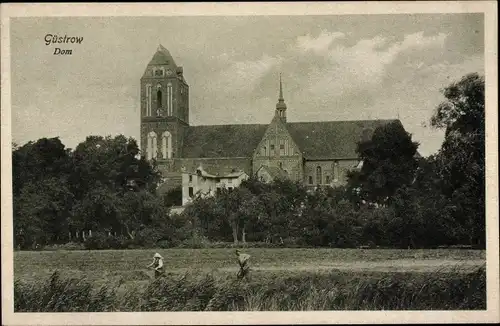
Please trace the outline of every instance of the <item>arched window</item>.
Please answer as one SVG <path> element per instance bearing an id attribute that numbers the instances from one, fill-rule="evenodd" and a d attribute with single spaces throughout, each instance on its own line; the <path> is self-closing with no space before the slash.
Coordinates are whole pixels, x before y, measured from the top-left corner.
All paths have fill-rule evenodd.
<path id="1" fill-rule="evenodd" d="M 157 108 L 158 110 L 161 109 L 162 105 L 162 93 L 161 89 L 158 89 L 157 92 Z"/>
<path id="2" fill-rule="evenodd" d="M 146 116 L 151 116 L 152 111 L 151 106 L 151 94 L 152 86 L 151 84 L 147 84 L 146 87 L 146 92 L 145 96 L 146 102 Z"/>
<path id="3" fill-rule="evenodd" d="M 268 155 L 272 156 L 275 156 L 275 147 L 274 143 L 271 143 L 270 146 L 270 154 Z"/>
<path id="4" fill-rule="evenodd" d="M 157 136 L 155 132 L 153 131 L 152 131 L 148 134 L 147 141 L 147 156 L 148 160 L 155 159 L 157 158 Z"/>
<path id="5" fill-rule="evenodd" d="M 279 141 L 279 155 L 281 156 L 285 156 L 285 143 L 283 139 L 282 139 L 280 140 Z"/>
<path id="6" fill-rule="evenodd" d="M 266 156 L 267 154 L 267 150 L 266 146 L 263 146 L 262 149 L 261 154 L 262 156 Z"/>
<path id="7" fill-rule="evenodd" d="M 277 163 L 279 164 L 279 168 L 282 169 L 283 167 L 283 166 L 282 162 Z"/>
<path id="8" fill-rule="evenodd" d="M 316 182 L 317 184 L 321 184 L 322 182 L 322 170 L 320 166 L 317 166 L 316 171 Z"/>
<path id="9" fill-rule="evenodd" d="M 332 165 L 332 172 L 333 180 L 336 181 L 338 180 L 338 170 L 339 166 L 338 161 L 334 161 L 334 163 Z"/>
<path id="10" fill-rule="evenodd" d="M 166 131 L 162 134 L 162 155 L 164 159 L 168 159 L 172 158 L 172 138 L 170 132 Z"/>
<path id="11" fill-rule="evenodd" d="M 166 102 L 167 110 L 167 116 L 172 116 L 173 114 L 173 107 L 172 102 L 173 104 L 172 97 L 172 85 L 173 84 L 169 83 L 167 85 L 167 104 Z"/>
<path id="12" fill-rule="evenodd" d="M 364 128 L 362 132 L 361 141 L 364 142 L 370 141 L 372 136 L 373 130 L 374 129 L 368 128 Z"/>

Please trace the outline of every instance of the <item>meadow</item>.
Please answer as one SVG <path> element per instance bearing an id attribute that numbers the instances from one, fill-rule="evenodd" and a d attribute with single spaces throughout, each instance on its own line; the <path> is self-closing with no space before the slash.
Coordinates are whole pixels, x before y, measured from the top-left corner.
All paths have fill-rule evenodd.
<path id="1" fill-rule="evenodd" d="M 237 271 L 233 249 L 174 249 L 140 250 L 14 252 L 15 311 L 136 311 L 221 310 L 326 310 L 477 309 L 485 309 L 485 251 L 440 249 L 433 250 L 323 249 L 277 249 L 249 248 L 244 250 L 252 256 L 252 272 L 249 280 L 237 281 L 235 276 Z M 165 258 L 166 277 L 155 281 L 150 270 L 145 268 L 157 251 Z"/>

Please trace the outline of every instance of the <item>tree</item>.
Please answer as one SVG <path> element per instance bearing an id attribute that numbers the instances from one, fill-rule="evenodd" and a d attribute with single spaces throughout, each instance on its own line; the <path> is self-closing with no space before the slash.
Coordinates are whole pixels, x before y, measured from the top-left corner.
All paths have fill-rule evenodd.
<path id="1" fill-rule="evenodd" d="M 223 216 L 231 228 L 232 232 L 233 243 L 238 244 L 239 223 L 238 216 L 238 209 L 240 201 L 238 188 L 230 190 L 225 188 L 220 189 L 216 195 L 216 203 L 215 205 L 217 213 L 216 214 L 220 216 Z"/>
<path id="2" fill-rule="evenodd" d="M 258 221 L 266 218 L 264 208 L 258 197 L 245 188 L 241 187 L 236 189 L 238 189 L 240 200 L 240 204 L 238 208 L 238 223 L 241 230 L 241 241 L 246 244 L 246 233 L 248 229 L 252 224 L 256 224 Z"/>
<path id="3" fill-rule="evenodd" d="M 151 194 L 155 191 L 160 178 L 158 171 L 143 158 L 139 156 L 139 149 L 136 140 L 119 135 L 115 137 L 90 136 L 83 142 L 78 145 L 72 155 L 73 170 L 70 178 L 73 193 L 77 202 L 72 213 L 72 225 L 76 227 L 116 229 L 123 229 L 129 237 L 133 238 L 139 222 L 142 218 L 137 216 L 139 208 L 133 205 L 144 205 L 140 202 L 148 196 L 143 192 Z"/>
<path id="4" fill-rule="evenodd" d="M 23 245 L 27 245 L 33 241 L 61 241 L 67 238 L 67 217 L 72 204 L 73 198 L 68 186 L 69 171 L 71 171 L 70 162 L 70 152 L 61 142 L 58 138 L 42 138 L 35 142 L 29 142 L 20 147 L 15 144 L 12 154 L 13 186 L 14 230 L 17 240 L 22 236 Z"/>
<path id="5" fill-rule="evenodd" d="M 417 167 L 415 155 L 419 144 L 411 140 L 411 135 L 405 131 L 400 122 L 396 121 L 379 127 L 375 130 L 371 139 L 358 143 L 357 152 L 360 158 L 364 162 L 360 171 L 353 171 L 348 174 L 348 187 L 351 192 L 357 191 L 360 200 L 382 204 L 388 204 L 391 198 L 400 187 L 411 183 L 414 177 L 414 173 Z"/>
<path id="6" fill-rule="evenodd" d="M 178 186 L 166 192 L 163 196 L 164 202 L 166 207 L 177 206 L 181 206 L 182 204 L 182 186 Z"/>
<path id="7" fill-rule="evenodd" d="M 431 121 L 432 127 L 445 129 L 445 140 L 436 158 L 438 167 L 438 171 L 442 179 L 442 193 L 452 201 L 456 209 L 454 214 L 455 222 L 461 225 L 467 234 L 467 241 L 472 245 L 478 245 L 484 247 L 485 243 L 485 94 L 484 77 L 474 73 L 465 76 L 460 80 L 451 84 L 443 90 L 443 94 L 446 99 L 436 109 Z"/>

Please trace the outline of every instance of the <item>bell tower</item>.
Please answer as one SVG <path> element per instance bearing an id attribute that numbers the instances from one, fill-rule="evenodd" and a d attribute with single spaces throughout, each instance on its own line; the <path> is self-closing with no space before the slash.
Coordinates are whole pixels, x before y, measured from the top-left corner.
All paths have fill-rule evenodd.
<path id="1" fill-rule="evenodd" d="M 141 151 L 148 160 L 156 160 L 164 169 L 169 170 L 171 159 L 182 156 L 181 150 L 184 132 L 189 125 L 189 87 L 183 75 L 183 68 L 177 65 L 168 50 L 160 44 L 156 52 L 148 64 L 140 82 L 141 128 Z"/>
<path id="2" fill-rule="evenodd" d="M 286 122 L 286 113 L 287 107 L 283 97 L 283 93 L 282 84 L 281 74 L 280 73 L 279 92 L 279 97 L 276 107 L 275 115 L 281 118 L 283 122 L 287 123 Z"/>

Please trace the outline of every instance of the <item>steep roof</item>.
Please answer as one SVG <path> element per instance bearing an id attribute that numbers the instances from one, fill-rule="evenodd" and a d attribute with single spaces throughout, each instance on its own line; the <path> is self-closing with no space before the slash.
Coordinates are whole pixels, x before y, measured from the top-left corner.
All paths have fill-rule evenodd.
<path id="1" fill-rule="evenodd" d="M 200 166 L 193 172 L 182 172 L 186 174 L 196 175 L 199 173 L 202 177 L 211 178 L 237 178 L 241 176 L 243 174 L 247 174 L 243 171 L 239 171 L 241 170 L 236 171 L 234 168 L 230 169 L 217 167 L 212 167 L 207 170 L 201 166 Z"/>
<path id="2" fill-rule="evenodd" d="M 287 178 L 288 176 L 287 172 L 286 172 L 282 169 L 278 167 L 272 167 L 263 165 L 260 169 L 262 169 L 268 172 L 268 173 L 273 179 L 280 178 Z"/>
<path id="3" fill-rule="evenodd" d="M 190 126 L 188 129 L 184 139 L 183 150 L 183 158 L 189 158 L 218 157 L 252 157 L 253 152 L 258 145 L 268 125 L 266 124 L 240 124 L 236 125 L 218 125 Z"/>
<path id="4" fill-rule="evenodd" d="M 149 65 L 171 65 L 176 66 L 175 62 L 172 56 L 168 50 L 160 44 L 157 50 L 157 51 L 149 63 Z"/>
<path id="5" fill-rule="evenodd" d="M 287 128 L 292 137 L 299 147 L 306 159 L 350 158 L 357 158 L 356 152 L 357 144 L 363 137 L 370 136 L 377 127 L 399 120 L 354 120 L 352 121 L 336 121 L 314 122 L 299 122 L 287 123 Z"/>
<path id="6" fill-rule="evenodd" d="M 306 159 L 356 158 L 358 156 L 356 152 L 357 143 L 365 137 L 370 136 L 377 127 L 393 122 L 398 120 L 363 120 L 341 121 L 307 122 L 298 122 L 286 123 L 286 127 Z M 252 157 L 253 153 L 263 136 L 268 126 L 267 124 L 238 124 L 234 125 L 218 125 L 190 126 L 184 138 L 183 153 L 183 158 L 226 157 Z"/>

